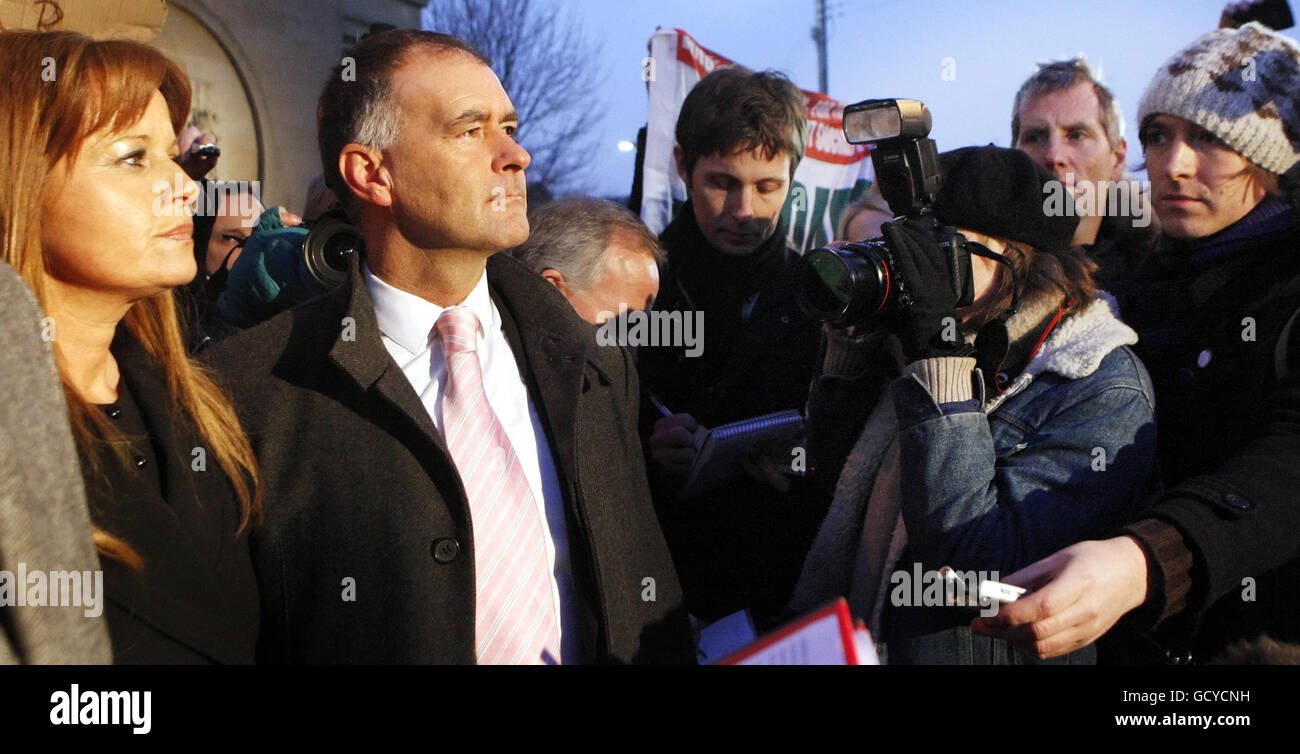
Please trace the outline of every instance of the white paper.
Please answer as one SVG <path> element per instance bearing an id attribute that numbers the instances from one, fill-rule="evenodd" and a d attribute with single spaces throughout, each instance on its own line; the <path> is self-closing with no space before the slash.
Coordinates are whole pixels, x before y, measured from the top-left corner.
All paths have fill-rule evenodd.
<path id="1" fill-rule="evenodd" d="M 825 616 L 774 642 L 737 663 L 739 665 L 848 665 L 838 614 L 830 613 Z"/>

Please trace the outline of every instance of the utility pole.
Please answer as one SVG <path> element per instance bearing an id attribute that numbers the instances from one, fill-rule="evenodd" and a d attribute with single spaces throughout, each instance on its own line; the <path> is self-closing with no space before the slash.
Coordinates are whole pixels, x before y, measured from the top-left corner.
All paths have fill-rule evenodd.
<path id="1" fill-rule="evenodd" d="M 811 31 L 813 40 L 817 43 L 819 67 L 819 91 L 824 94 L 828 93 L 827 45 L 826 0 L 815 0 L 817 25 Z"/>

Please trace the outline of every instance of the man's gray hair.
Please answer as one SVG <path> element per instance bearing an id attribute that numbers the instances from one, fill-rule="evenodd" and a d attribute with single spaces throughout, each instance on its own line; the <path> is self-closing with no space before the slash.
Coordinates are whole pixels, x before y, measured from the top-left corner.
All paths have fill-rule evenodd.
<path id="1" fill-rule="evenodd" d="M 1016 94 L 1013 104 L 1011 129 L 1012 133 L 1011 145 L 1015 148 L 1020 132 L 1019 108 L 1027 100 L 1049 93 L 1068 89 L 1080 84 L 1091 84 L 1099 105 L 1099 119 L 1111 147 L 1115 148 L 1124 138 L 1124 120 L 1119 103 L 1110 90 L 1098 81 L 1086 59 L 1080 56 L 1073 59 L 1040 63 L 1037 71 L 1024 82 Z"/>
<path id="2" fill-rule="evenodd" d="M 667 258 L 658 240 L 637 216 L 623 206 L 607 200 L 588 198 L 569 198 L 549 202 L 529 213 L 530 235 L 524 243 L 508 252 L 538 274 L 547 269 L 555 269 L 563 275 L 567 285 L 578 291 L 588 291 L 600 282 L 604 254 L 614 233 L 627 234 L 662 266 Z"/>

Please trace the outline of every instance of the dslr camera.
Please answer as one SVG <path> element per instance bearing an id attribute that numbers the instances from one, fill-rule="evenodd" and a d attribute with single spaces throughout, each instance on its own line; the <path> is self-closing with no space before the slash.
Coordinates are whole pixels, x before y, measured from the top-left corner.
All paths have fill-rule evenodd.
<path id="1" fill-rule="evenodd" d="M 939 225 L 933 214 L 933 204 L 943 176 L 935 142 L 928 137 L 932 123 L 930 111 L 920 101 L 903 99 L 873 99 L 845 107 L 842 128 L 849 143 L 873 145 L 872 161 L 882 196 L 897 219 L 911 219 L 933 237 L 946 254 L 953 289 L 958 295 L 958 307 L 971 304 L 975 295 L 969 254 L 984 252 L 981 246 L 969 242 L 954 228 Z M 796 297 L 801 309 L 811 317 L 839 327 L 861 325 L 885 318 L 909 301 L 906 283 L 896 272 L 895 251 L 883 236 L 837 247 L 818 248 L 805 253 L 796 274 Z"/>
<path id="2" fill-rule="evenodd" d="M 357 253 L 361 243 L 360 233 L 341 212 L 327 212 L 317 219 L 298 226 L 282 226 L 277 207 L 264 212 L 254 231 L 245 241 L 245 250 L 230 269 L 226 285 L 217 299 L 221 315 L 227 322 L 241 328 L 250 327 L 282 311 L 330 291 L 348 279 L 351 257 Z"/>

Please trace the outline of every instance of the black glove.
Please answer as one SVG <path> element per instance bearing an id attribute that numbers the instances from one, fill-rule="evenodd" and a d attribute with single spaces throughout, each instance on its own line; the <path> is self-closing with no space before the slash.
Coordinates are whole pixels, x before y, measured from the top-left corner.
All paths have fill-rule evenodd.
<path id="1" fill-rule="evenodd" d="M 893 258 L 894 274 L 900 278 L 897 283 L 900 294 L 895 321 L 890 325 L 900 340 L 907 359 L 913 361 L 928 358 L 968 354 L 971 350 L 962 337 L 961 320 L 955 309 L 959 299 L 961 286 L 951 253 L 940 246 L 933 234 L 921 223 L 911 219 L 885 223 L 882 229 Z"/>

